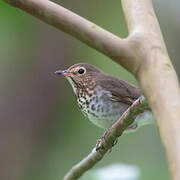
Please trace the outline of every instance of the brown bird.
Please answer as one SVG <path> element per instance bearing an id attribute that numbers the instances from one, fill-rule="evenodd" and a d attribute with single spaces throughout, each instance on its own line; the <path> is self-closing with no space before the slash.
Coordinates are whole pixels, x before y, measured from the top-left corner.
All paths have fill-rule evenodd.
<path id="1" fill-rule="evenodd" d="M 66 70 L 59 70 L 54 73 L 64 75 L 70 83 L 76 96 L 78 104 L 81 110 L 86 117 L 88 117 L 91 122 L 100 127 L 106 129 L 111 127 L 120 117 L 127 109 L 137 98 L 141 96 L 141 90 L 133 85 L 125 81 L 119 79 L 115 77 L 109 75 L 105 73 L 93 66 L 85 63 L 79 63 L 73 65 Z"/>

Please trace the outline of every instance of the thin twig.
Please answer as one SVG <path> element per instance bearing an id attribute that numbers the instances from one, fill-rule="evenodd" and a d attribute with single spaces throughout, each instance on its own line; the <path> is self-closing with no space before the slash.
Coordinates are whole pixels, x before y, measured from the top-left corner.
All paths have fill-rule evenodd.
<path id="1" fill-rule="evenodd" d="M 146 100 L 142 95 L 141 97 L 134 102 L 124 113 L 116 123 L 110 128 L 108 136 L 106 136 L 106 142 L 102 141 L 100 146 L 101 146 L 97 152 L 95 147 L 90 154 L 81 161 L 74 166 L 72 168 L 69 172 L 65 175 L 64 180 L 75 180 L 79 178 L 81 176 L 88 170 L 101 160 L 108 150 L 110 150 L 113 146 L 118 137 L 121 136 L 124 130 L 131 125 L 137 116 L 146 110 L 150 109 Z"/>

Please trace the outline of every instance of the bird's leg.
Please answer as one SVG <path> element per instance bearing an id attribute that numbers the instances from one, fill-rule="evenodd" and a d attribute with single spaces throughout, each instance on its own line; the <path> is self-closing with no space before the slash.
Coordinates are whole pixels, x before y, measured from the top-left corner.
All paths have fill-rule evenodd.
<path id="1" fill-rule="evenodd" d="M 96 151 L 98 151 L 101 147 L 101 143 L 102 143 L 101 139 L 97 139 L 96 147 Z"/>
<path id="2" fill-rule="evenodd" d="M 106 137 L 110 134 L 110 130 L 108 128 L 103 135 L 102 138 L 103 142 L 106 143 Z M 116 145 L 118 141 L 118 139 L 117 137 L 114 141 L 112 146 Z"/>
<path id="3" fill-rule="evenodd" d="M 96 145 L 96 151 L 97 151 L 102 148 L 103 148 L 102 143 L 102 141 L 105 145 L 106 147 L 107 142 L 106 141 L 106 137 L 110 134 L 110 130 L 108 128 L 104 133 L 102 137 L 100 138 L 102 139 L 98 139 Z M 118 137 L 113 143 L 112 147 L 113 146 L 116 145 L 118 141 Z M 112 148 L 108 151 L 111 152 Z"/>
<path id="4" fill-rule="evenodd" d="M 102 137 L 101 138 L 97 140 L 96 147 L 96 151 L 97 151 L 102 148 L 103 148 L 102 143 L 102 141 L 105 145 L 106 143 L 106 136 L 108 136 L 110 132 L 108 129 L 104 132 L 104 133 Z"/>
<path id="5" fill-rule="evenodd" d="M 110 134 L 110 130 L 108 128 L 104 133 L 101 139 L 102 139 L 103 142 L 106 143 L 106 137 Z"/>

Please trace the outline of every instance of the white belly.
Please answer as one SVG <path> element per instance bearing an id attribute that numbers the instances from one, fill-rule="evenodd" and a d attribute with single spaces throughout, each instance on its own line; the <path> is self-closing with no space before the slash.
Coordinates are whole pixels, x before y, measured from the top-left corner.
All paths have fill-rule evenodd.
<path id="1" fill-rule="evenodd" d="M 110 92 L 103 91 L 99 91 L 100 93 L 92 96 L 90 101 L 88 102 L 87 103 L 87 99 L 90 98 L 85 96 L 79 100 L 78 101 L 79 107 L 80 105 L 81 110 L 86 117 L 93 123 L 98 126 L 105 129 L 110 128 L 119 118 L 122 114 L 128 107 L 128 105 L 126 105 L 123 103 L 111 100 L 111 94 L 108 93 Z"/>

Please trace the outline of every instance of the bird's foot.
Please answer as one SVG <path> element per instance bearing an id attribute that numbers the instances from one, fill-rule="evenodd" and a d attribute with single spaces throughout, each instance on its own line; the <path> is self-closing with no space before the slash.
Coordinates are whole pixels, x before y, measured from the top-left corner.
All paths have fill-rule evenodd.
<path id="1" fill-rule="evenodd" d="M 98 139 L 96 145 L 96 151 L 97 151 L 104 148 L 104 146 L 108 145 L 107 144 L 107 140 L 106 139 L 109 134 L 110 134 L 110 130 L 106 130 L 102 137 L 100 138 L 102 139 Z M 116 145 L 118 141 L 118 139 L 117 139 L 113 142 L 112 146 Z M 110 148 L 108 152 L 110 153 L 112 151 L 112 147 L 111 150 Z"/>
<path id="2" fill-rule="evenodd" d="M 135 130 L 139 127 L 138 126 L 137 124 L 132 124 L 134 125 L 130 125 L 126 130 Z"/>

